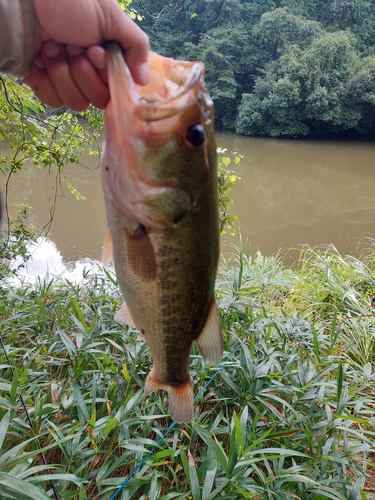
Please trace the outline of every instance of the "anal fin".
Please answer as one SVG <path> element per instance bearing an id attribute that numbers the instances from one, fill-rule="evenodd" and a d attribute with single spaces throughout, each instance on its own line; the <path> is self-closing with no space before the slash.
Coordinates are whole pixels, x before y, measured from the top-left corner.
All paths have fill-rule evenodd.
<path id="1" fill-rule="evenodd" d="M 119 310 L 116 314 L 114 318 L 117 322 L 136 328 L 136 326 L 133 319 L 130 311 L 126 303 L 124 302 Z"/>
<path id="2" fill-rule="evenodd" d="M 195 341 L 196 342 L 206 364 L 207 363 L 216 365 L 221 362 L 223 353 L 223 346 L 222 333 L 219 315 L 218 314 L 217 307 L 215 299 L 213 299 L 207 319 L 203 329 Z"/>
<path id="3" fill-rule="evenodd" d="M 173 420 L 178 423 L 186 423 L 191 421 L 194 417 L 194 406 L 193 385 L 190 378 L 184 383 L 174 387 L 161 383 L 156 379 L 154 367 L 153 367 L 146 380 L 144 391 L 146 395 L 156 390 L 164 390 L 168 392 L 169 398 L 169 406 L 168 406 L 170 414 Z"/>

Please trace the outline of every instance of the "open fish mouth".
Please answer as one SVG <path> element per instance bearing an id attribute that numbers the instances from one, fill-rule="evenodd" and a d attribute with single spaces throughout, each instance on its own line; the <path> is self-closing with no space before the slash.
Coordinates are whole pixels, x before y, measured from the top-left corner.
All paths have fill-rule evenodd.
<path id="1" fill-rule="evenodd" d="M 196 62 L 179 61 L 161 56 L 153 52 L 149 52 L 148 60 L 150 76 L 150 83 L 145 86 L 136 85 L 123 59 L 119 45 L 113 41 L 106 44 L 110 92 L 114 110 L 126 110 L 126 116 L 117 115 L 121 122 L 116 126 L 128 127 L 134 136 L 138 136 L 149 146 L 159 146 L 167 142 L 177 133 L 183 122 L 185 128 L 187 123 L 195 124 L 199 123 L 203 126 L 209 126 L 213 120 L 213 103 L 207 92 L 204 81 L 205 70 L 203 64 Z"/>

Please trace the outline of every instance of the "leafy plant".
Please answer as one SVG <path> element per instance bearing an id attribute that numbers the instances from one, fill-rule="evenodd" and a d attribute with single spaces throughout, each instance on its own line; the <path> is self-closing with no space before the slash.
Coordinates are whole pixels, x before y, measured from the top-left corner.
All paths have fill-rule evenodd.
<path id="1" fill-rule="evenodd" d="M 371 359 L 364 364 L 354 358 L 354 348 L 343 348 L 343 333 L 350 334 L 341 318 L 348 303 L 342 302 L 342 311 L 321 300 L 312 307 L 302 286 L 310 274 L 316 277 L 315 290 L 325 283 L 326 275 L 312 270 L 328 260 L 332 268 L 355 280 L 356 290 L 369 290 L 365 275 L 373 276 L 373 251 L 368 251 L 365 263 L 341 257 L 332 248 L 320 257 L 318 250 L 304 248 L 300 264 L 301 270 L 284 268 L 281 255 L 266 258 L 260 254 L 250 257 L 239 250 L 231 265 L 223 263 L 216 288 L 225 341 L 224 363 L 218 368 L 205 366 L 197 350 L 193 348 L 190 366 L 197 396 L 196 416 L 192 424 L 171 427 L 164 393 L 143 396 L 142 389 L 151 361 L 145 344 L 134 329 L 117 325 L 112 319 L 121 302 L 115 276 L 108 270 L 86 275 L 80 284 L 58 281 L 19 284 L 3 283 L 0 293 L 0 326 L 4 349 L 0 356 L 0 480 L 9 477 L 8 497 L 17 498 L 19 482 L 25 482 L 24 498 L 39 498 L 31 486 L 38 488 L 42 498 L 52 496 L 51 479 L 61 499 L 109 499 L 128 477 L 121 496 L 130 499 L 243 499 L 364 499 L 365 467 L 373 450 L 374 434 L 374 415 L 373 367 Z M 360 324 L 363 318 L 350 317 L 350 322 Z M 31 423 L 27 419 L 21 396 L 25 403 Z M 43 464 L 40 458 L 41 449 L 48 465 Z M 138 466 L 137 472 L 131 477 L 127 476 Z M 154 446 L 154 452 L 143 461 Z"/>
<path id="2" fill-rule="evenodd" d="M 233 236 L 236 232 L 234 222 L 237 218 L 237 217 L 229 213 L 229 208 L 233 201 L 230 191 L 234 186 L 237 180 L 240 180 L 240 177 L 236 175 L 235 171 L 231 170 L 228 167 L 233 161 L 236 166 L 240 161 L 242 157 L 238 152 L 233 152 L 229 155 L 225 149 L 219 147 L 217 148 L 218 158 L 218 195 L 219 207 L 220 229 L 221 234 L 225 234 L 226 230 Z"/>

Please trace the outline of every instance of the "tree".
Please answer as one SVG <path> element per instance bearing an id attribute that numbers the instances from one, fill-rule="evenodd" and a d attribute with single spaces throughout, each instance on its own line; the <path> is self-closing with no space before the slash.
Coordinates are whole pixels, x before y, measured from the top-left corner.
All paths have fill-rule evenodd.
<path id="1" fill-rule="evenodd" d="M 287 77 L 274 78 L 274 75 L 269 74 L 266 78 L 257 80 L 252 94 L 243 94 L 237 122 L 237 126 L 236 131 L 241 134 L 250 135 L 265 135 L 274 137 L 285 136 L 301 136 L 309 134 L 309 129 L 301 118 L 299 112 L 301 100 L 301 85 L 297 80 L 293 81 Z"/>
<path id="2" fill-rule="evenodd" d="M 317 24 L 289 14 L 282 8 L 262 16 L 258 31 L 260 41 L 266 42 L 277 20 L 280 20 L 279 31 L 274 34 L 278 44 L 273 41 L 272 51 L 276 60 L 271 60 L 265 68 L 263 76 L 256 79 L 252 94 L 243 94 L 236 126 L 237 133 L 253 135 L 289 136 L 335 134 L 354 130 L 360 123 L 369 125 L 369 115 L 365 110 L 365 106 L 372 106 L 374 79 L 374 74 L 370 69 L 370 63 L 364 65 L 357 50 L 355 37 L 348 31 L 324 32 Z M 312 36 L 303 39 L 300 33 L 308 33 Z M 364 114 L 368 118 L 360 122 Z M 299 36 L 295 31 L 299 25 Z"/>
<path id="3" fill-rule="evenodd" d="M 203 35 L 200 41 L 197 45 L 190 43 L 185 44 L 185 54 L 188 59 L 194 59 L 202 61 L 205 65 L 206 71 L 206 81 L 209 92 L 215 104 L 215 123 L 218 128 L 225 128 L 229 129 L 234 128 L 238 98 L 238 75 L 244 71 L 243 59 L 243 50 L 249 37 L 248 32 L 241 27 L 230 27 L 215 28 Z"/>
<path id="4" fill-rule="evenodd" d="M 358 135 L 367 137 L 373 140 L 375 139 L 375 57 L 366 57 L 361 62 L 361 68 L 352 76 L 348 92 L 359 108 L 360 109 L 361 117 L 358 124 L 357 131 Z"/>
<path id="5" fill-rule="evenodd" d="M 0 83 L 2 90 L 0 94 L 0 141 L 6 140 L 11 151 L 10 155 L 0 154 L 0 169 L 5 173 L 23 168 L 25 161 L 32 161 L 38 168 L 56 165 L 61 170 L 66 163 L 77 163 L 79 159 L 79 151 L 87 146 L 87 141 L 93 138 L 92 131 L 83 125 L 77 115 L 63 110 L 57 111 L 46 107 L 37 99 L 29 88 L 11 77 L 1 76 Z M 90 117 L 90 122 L 94 123 L 97 115 L 94 110 L 83 116 Z"/>
<path id="6" fill-rule="evenodd" d="M 372 71 L 365 71 L 365 57 L 375 55 L 375 0 L 178 0 L 169 4 L 163 0 L 135 0 L 134 4 L 145 16 L 142 26 L 149 33 L 153 49 L 165 55 L 185 59 L 199 59 L 205 63 L 207 70 L 207 86 L 214 99 L 218 128 L 236 129 L 242 133 L 298 135 L 321 133 L 339 134 L 358 133 L 372 135 L 370 113 L 370 97 L 362 97 L 360 101 L 348 91 L 358 71 L 362 71 L 361 76 L 371 87 Z M 264 88 L 270 88 L 270 97 L 264 97 Z"/>
<path id="7" fill-rule="evenodd" d="M 311 43 L 314 38 L 321 36 L 322 30 L 320 24 L 315 21 L 310 21 L 296 15 L 290 13 L 288 8 L 279 8 L 263 14 L 258 24 L 255 25 L 252 31 L 252 35 L 258 44 L 259 49 L 267 52 L 269 56 L 269 60 L 276 60 L 288 44 L 295 44 L 301 47 L 306 47 Z"/>

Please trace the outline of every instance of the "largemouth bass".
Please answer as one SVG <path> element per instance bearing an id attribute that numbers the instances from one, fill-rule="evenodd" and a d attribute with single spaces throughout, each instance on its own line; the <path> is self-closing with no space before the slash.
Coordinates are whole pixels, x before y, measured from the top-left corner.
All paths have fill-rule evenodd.
<path id="1" fill-rule="evenodd" d="M 214 294 L 214 285 L 219 254 L 219 235 L 217 193 L 216 148 L 213 133 L 213 104 L 204 86 L 204 66 L 198 63 L 176 61 L 149 52 L 150 82 L 145 88 L 135 85 L 117 44 L 110 43 L 106 45 L 109 83 L 111 99 L 105 112 L 105 145 L 101 163 L 102 184 L 104 193 L 109 232 L 103 248 L 104 261 L 109 262 L 112 253 L 117 278 L 125 303 L 115 317 L 117 321 L 134 326 L 141 332 L 151 352 L 154 364 L 145 384 L 145 394 L 160 388 L 169 392 L 169 412 L 176 422 L 189 422 L 194 416 L 193 386 L 187 369 L 192 343 L 196 342 L 205 361 L 211 364 L 220 363 L 222 356 L 222 335 Z"/>

